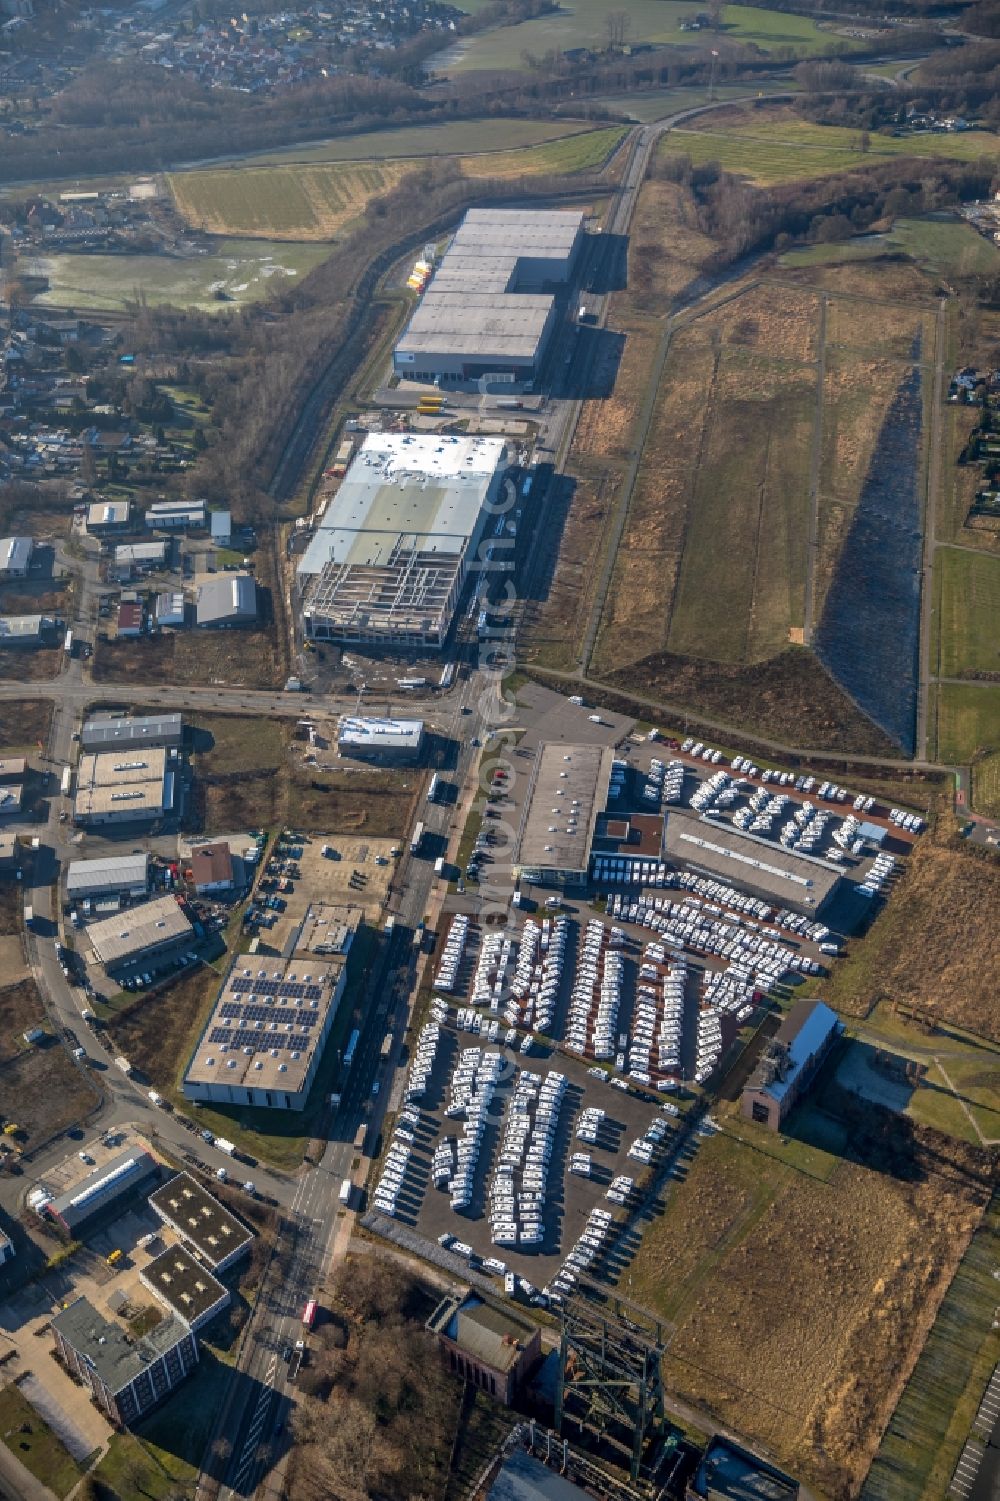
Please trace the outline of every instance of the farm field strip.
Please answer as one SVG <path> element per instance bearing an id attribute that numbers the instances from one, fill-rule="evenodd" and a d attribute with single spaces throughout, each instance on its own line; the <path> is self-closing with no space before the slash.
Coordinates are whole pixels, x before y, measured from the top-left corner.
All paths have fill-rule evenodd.
<path id="1" fill-rule="evenodd" d="M 541 55 L 553 49 L 562 50 L 580 46 L 605 47 L 607 7 L 603 0 L 575 0 L 573 5 L 514 25 L 490 29 L 461 40 L 431 61 L 434 72 L 449 75 L 476 70 L 525 70 L 525 53 Z M 756 44 L 763 52 L 782 47 L 794 48 L 800 57 L 825 50 L 836 34 L 821 28 L 809 18 L 752 6 L 726 5 L 722 13 L 722 34 L 734 40 Z M 697 44 L 697 37 L 681 30 L 681 22 L 692 13 L 682 0 L 629 0 L 630 44 Z"/>
<path id="2" fill-rule="evenodd" d="M 995 750 L 1000 744 L 1000 684 L 988 682 L 972 682 L 966 683 L 938 682 L 936 696 L 936 758 L 946 764 L 966 764 L 979 752 Z"/>
<path id="3" fill-rule="evenodd" d="M 331 239 L 356 219 L 373 197 L 389 190 L 420 165 L 421 157 L 391 159 L 236 166 L 170 174 L 168 179 L 178 210 L 191 225 L 210 233 L 308 241 Z M 628 131 L 624 125 L 594 130 L 581 128 L 535 145 L 456 158 L 462 171 L 469 177 L 513 177 L 546 173 L 573 173 L 601 167 Z"/>
<path id="4" fill-rule="evenodd" d="M 944 678 L 993 674 L 1000 676 L 1000 636 L 997 625 L 1000 620 L 1000 558 L 944 545 L 936 548 L 935 559 L 938 611 L 937 675 Z"/>
<path id="5" fill-rule="evenodd" d="M 858 132 L 843 127 L 816 125 L 785 114 L 769 122 L 756 116 L 735 119 L 730 128 L 708 130 L 686 125 L 674 127 L 667 135 L 668 148 L 688 154 L 695 163 L 717 160 L 724 169 L 743 174 L 760 183 L 770 183 L 843 170 L 868 160 L 913 157 L 920 159 L 942 158 L 963 161 L 1000 155 L 1000 140 L 994 135 L 976 131 L 955 135 L 871 136 L 867 152 L 860 148 Z"/>

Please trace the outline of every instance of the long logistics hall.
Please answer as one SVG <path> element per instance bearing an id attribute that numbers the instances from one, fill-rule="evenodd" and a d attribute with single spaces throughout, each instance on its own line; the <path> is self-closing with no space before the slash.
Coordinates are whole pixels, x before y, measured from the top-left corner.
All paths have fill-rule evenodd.
<path id="1" fill-rule="evenodd" d="M 584 237 L 583 216 L 580 212 L 476 209 L 466 215 L 394 351 L 393 366 L 397 376 L 429 384 L 460 386 L 484 381 L 488 384 L 530 386 L 536 381 L 556 319 L 556 298 L 545 289 L 567 283 L 579 258 Z"/>

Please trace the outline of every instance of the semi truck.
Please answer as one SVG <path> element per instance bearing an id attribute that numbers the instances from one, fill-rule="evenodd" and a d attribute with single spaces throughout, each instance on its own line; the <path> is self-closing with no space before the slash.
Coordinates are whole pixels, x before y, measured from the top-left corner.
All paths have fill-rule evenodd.
<path id="1" fill-rule="evenodd" d="M 345 1206 L 349 1206 L 351 1201 L 353 1186 L 350 1178 L 345 1178 L 340 1186 L 339 1195 L 339 1202 Z"/>
<path id="2" fill-rule="evenodd" d="M 424 833 L 424 825 L 421 821 L 415 825 L 410 842 L 410 853 L 415 856 L 420 849 Z"/>

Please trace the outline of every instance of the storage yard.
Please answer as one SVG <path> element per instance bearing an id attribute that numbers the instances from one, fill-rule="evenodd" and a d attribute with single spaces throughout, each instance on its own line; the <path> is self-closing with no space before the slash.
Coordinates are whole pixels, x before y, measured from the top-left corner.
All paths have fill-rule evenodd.
<path id="1" fill-rule="evenodd" d="M 681 744 L 625 737 L 616 753 L 599 739 L 606 733 L 601 716 L 551 706 L 516 748 L 509 771 L 496 763 L 487 778 L 487 814 L 463 875 L 470 882 L 500 879 L 504 845 L 514 835 L 513 873 L 521 876 L 515 923 L 497 931 L 477 921 L 475 903 L 459 891 L 448 897 L 428 978 L 432 991 L 382 1157 L 372 1179 L 370 1205 L 380 1229 L 395 1223 L 489 1274 L 527 1279 L 529 1298 L 557 1305 L 583 1274 L 623 1267 L 635 1249 L 631 1240 L 618 1243 L 625 1221 L 688 1145 L 707 1102 L 788 986 L 828 973 L 849 934 L 888 890 L 924 825 L 918 816 L 822 779 L 772 770 L 690 739 Z M 565 724 L 564 739 L 543 738 Z"/>

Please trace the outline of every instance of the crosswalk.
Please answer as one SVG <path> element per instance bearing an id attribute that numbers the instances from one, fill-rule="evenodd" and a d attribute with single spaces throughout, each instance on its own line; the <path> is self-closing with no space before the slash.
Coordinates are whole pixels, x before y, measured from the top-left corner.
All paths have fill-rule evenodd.
<path id="1" fill-rule="evenodd" d="M 277 1368 L 277 1355 L 272 1355 L 260 1390 L 240 1456 L 239 1464 L 230 1489 L 243 1494 L 257 1459 L 257 1451 L 268 1420 L 271 1403 L 274 1393 L 274 1380 Z"/>

